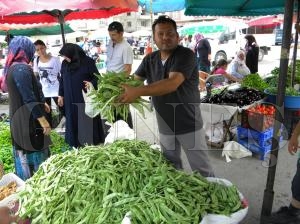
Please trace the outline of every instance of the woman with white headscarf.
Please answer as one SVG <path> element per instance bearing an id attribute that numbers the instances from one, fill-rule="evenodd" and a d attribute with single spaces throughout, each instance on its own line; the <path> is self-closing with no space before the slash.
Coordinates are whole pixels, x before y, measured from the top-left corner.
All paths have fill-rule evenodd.
<path id="1" fill-rule="evenodd" d="M 250 74 L 250 71 L 245 62 L 245 52 L 242 50 L 241 50 L 237 52 L 236 56 L 230 64 L 228 68 L 228 73 L 232 75 L 233 76 L 238 79 L 242 79 L 246 76 Z"/>

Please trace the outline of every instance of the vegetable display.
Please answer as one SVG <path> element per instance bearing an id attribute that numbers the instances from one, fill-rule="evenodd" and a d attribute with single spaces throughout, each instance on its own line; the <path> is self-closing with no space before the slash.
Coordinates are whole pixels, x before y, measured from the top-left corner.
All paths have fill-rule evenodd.
<path id="1" fill-rule="evenodd" d="M 254 102 L 262 99 L 266 96 L 265 95 L 264 93 L 255 89 L 243 87 L 236 90 L 231 90 L 225 89 L 221 92 L 217 94 L 215 94 L 209 97 L 204 97 L 201 101 L 202 103 L 223 104 L 232 105 L 236 105 L 240 107 L 254 103 Z"/>
<path id="2" fill-rule="evenodd" d="M 128 104 L 119 103 L 118 100 L 119 96 L 122 94 L 123 90 L 120 84 L 125 84 L 136 87 L 144 84 L 142 81 L 134 79 L 134 76 L 128 76 L 124 73 L 120 73 L 108 72 L 108 73 L 97 75 L 98 79 L 97 89 L 92 91 L 90 96 L 92 97 L 93 102 L 96 106 L 96 109 L 99 109 L 102 117 L 104 117 L 111 123 L 115 122 L 115 116 L 114 111 L 123 116 L 121 117 L 127 118 L 130 110 Z M 139 97 L 134 102 L 130 104 L 136 109 L 145 117 L 144 107 L 148 108 L 148 104 L 149 102 Z"/>
<path id="3" fill-rule="evenodd" d="M 0 147 L 1 145 L 0 152 L 0 160 L 3 162 L 4 168 L 5 173 L 14 172 L 14 164 L 12 152 L 11 137 L 10 129 L 9 125 L 5 122 L 0 122 Z"/>
<path id="4" fill-rule="evenodd" d="M 252 88 L 260 91 L 264 91 L 269 85 L 261 78 L 259 74 L 255 73 L 256 74 L 250 74 L 244 77 L 241 83 L 241 86 L 244 87 Z"/>
<path id="5" fill-rule="evenodd" d="M 5 122 L 0 122 L 0 146 L 1 144 L 0 153 L 0 160 L 2 161 L 4 165 L 4 169 L 5 173 L 15 172 L 13 171 L 15 170 L 14 166 L 11 136 L 9 124 Z M 63 137 L 53 130 L 50 135 L 51 138 L 53 143 L 50 147 L 51 154 L 56 154 L 69 149 L 69 147 L 65 142 Z"/>
<path id="6" fill-rule="evenodd" d="M 99 223 L 120 224 L 126 213 L 130 212 L 131 223 L 162 223 L 199 224 L 203 216 L 209 213 L 229 215 L 243 208 L 237 189 L 234 185 L 229 187 L 209 182 L 197 173 L 190 174 L 177 170 L 165 160 L 162 154 L 158 151 L 151 149 L 150 145 L 143 141 L 134 141 L 125 140 L 115 142 L 106 146 L 87 146 L 81 149 L 77 149 L 53 156 L 43 163 L 33 177 L 27 180 L 25 189 L 19 193 L 20 199 L 20 205 L 19 216 L 32 218 L 32 224 L 37 223 L 50 224 Z"/>
<path id="7" fill-rule="evenodd" d="M 291 87 L 286 87 L 285 91 L 285 95 L 288 96 L 300 96 L 300 92 Z M 266 93 L 273 95 L 276 95 L 278 91 L 278 88 L 276 87 L 270 87 L 266 89 Z"/>

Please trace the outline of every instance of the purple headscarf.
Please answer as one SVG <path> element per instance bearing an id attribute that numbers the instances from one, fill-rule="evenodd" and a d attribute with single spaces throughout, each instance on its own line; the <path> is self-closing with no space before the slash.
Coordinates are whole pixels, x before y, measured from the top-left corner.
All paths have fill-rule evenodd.
<path id="1" fill-rule="evenodd" d="M 197 44 L 200 40 L 204 39 L 204 37 L 201 33 L 196 33 L 194 37 L 194 38 Z"/>
<path id="2" fill-rule="evenodd" d="M 22 36 L 17 36 L 12 39 L 9 44 L 8 53 L 6 61 L 4 68 L 3 74 L 5 78 L 3 79 L 6 79 L 7 73 L 10 66 L 15 62 L 24 63 L 29 64 L 32 59 L 33 59 L 35 51 L 35 47 L 31 40 L 29 38 Z M 4 80 L 4 85 L 0 87 L 2 90 L 6 92 L 7 90 L 6 82 Z"/>

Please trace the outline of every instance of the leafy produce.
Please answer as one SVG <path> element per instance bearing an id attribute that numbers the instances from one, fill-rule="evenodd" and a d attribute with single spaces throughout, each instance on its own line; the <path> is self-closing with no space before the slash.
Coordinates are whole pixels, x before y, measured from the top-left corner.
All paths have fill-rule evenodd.
<path id="1" fill-rule="evenodd" d="M 266 79 L 266 81 L 271 81 L 270 85 L 271 84 L 275 84 L 269 86 L 273 87 L 277 86 L 278 82 L 279 73 L 280 71 L 278 67 L 276 67 L 270 72 L 274 75 Z M 295 71 L 295 76 L 294 83 L 300 83 L 300 60 L 296 60 Z M 286 85 L 287 87 L 291 87 L 292 69 L 293 63 L 290 63 L 288 67 L 287 76 Z"/>
<path id="2" fill-rule="evenodd" d="M 50 138 L 51 138 L 53 144 L 51 146 L 50 144 L 50 149 L 51 155 L 57 154 L 63 152 L 67 150 L 70 150 L 70 146 L 66 143 L 64 138 L 54 130 L 52 130 L 50 134 Z"/>
<path id="3" fill-rule="evenodd" d="M 202 103 L 223 104 L 232 105 L 236 105 L 240 107 L 254 103 L 254 102 L 262 99 L 266 96 L 265 95 L 264 93 L 255 89 L 243 87 L 236 90 L 231 90 L 225 89 L 221 92 L 217 94 L 211 95 L 213 96 L 203 98 L 201 101 Z"/>
<path id="4" fill-rule="evenodd" d="M 270 86 L 262 79 L 258 73 L 254 73 L 256 74 L 250 74 L 248 75 L 242 80 L 241 85 L 242 87 L 246 87 L 251 88 L 258 90 L 263 91 L 268 87 Z"/>
<path id="5" fill-rule="evenodd" d="M 291 87 L 286 87 L 285 91 L 285 95 L 288 96 L 300 96 L 300 92 Z M 278 89 L 277 87 L 270 87 L 266 89 L 266 93 L 273 95 L 277 95 Z"/>
<path id="6" fill-rule="evenodd" d="M 10 129 L 8 123 L 4 122 L 0 122 L 0 160 L 3 162 L 4 168 L 5 173 L 13 172 L 14 170 L 14 165 L 12 152 L 11 137 Z"/>
<path id="7" fill-rule="evenodd" d="M 14 171 L 14 164 L 12 148 L 12 143 L 10 129 L 9 124 L 5 122 L 0 122 L 0 147 L 1 145 L 0 152 L 0 160 L 2 161 L 4 165 L 4 169 L 5 173 L 15 172 Z M 53 130 L 50 135 L 53 143 L 50 147 L 51 154 L 56 154 L 69 149 L 69 147 L 65 142 L 63 137 Z"/>
<path id="8" fill-rule="evenodd" d="M 134 79 L 134 76 L 128 76 L 124 73 L 119 73 L 110 72 L 100 75 L 95 75 L 98 77 L 98 81 L 97 90 L 93 90 L 90 95 L 92 98 L 94 104 L 96 105 L 96 109 L 100 109 L 101 116 L 105 117 L 112 124 L 115 120 L 115 116 L 114 111 L 123 116 L 121 117 L 127 118 L 130 110 L 128 104 L 119 103 L 118 100 L 119 96 L 122 94 L 123 90 L 120 84 L 125 84 L 136 87 L 142 85 L 143 83 L 142 81 Z M 148 108 L 148 102 L 140 97 L 134 101 L 131 105 L 136 109 L 145 117 L 144 107 Z"/>
<path id="9" fill-rule="evenodd" d="M 150 145 L 143 141 L 133 141 L 125 140 L 115 142 L 107 146 L 88 146 L 81 149 L 77 149 L 53 156 L 44 162 L 32 178 L 28 179 L 24 190 L 19 193 L 20 199 L 20 207 L 19 214 L 22 218 L 27 217 L 32 218 L 32 224 L 37 223 L 49 224 L 58 223 L 68 224 L 81 223 L 99 223 L 120 224 L 126 213 L 130 211 L 132 223 L 162 223 L 199 224 L 203 216 L 208 213 L 223 214 L 228 215 L 243 208 L 236 186 L 227 187 L 216 183 L 211 183 L 197 173 L 188 174 L 177 170 L 165 160 L 162 154 L 158 151 L 151 149 Z"/>

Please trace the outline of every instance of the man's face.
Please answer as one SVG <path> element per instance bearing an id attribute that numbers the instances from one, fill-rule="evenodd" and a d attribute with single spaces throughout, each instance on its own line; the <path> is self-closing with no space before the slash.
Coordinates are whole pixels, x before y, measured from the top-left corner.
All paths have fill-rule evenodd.
<path id="1" fill-rule="evenodd" d="M 165 51 L 171 50 L 177 47 L 179 40 L 179 36 L 177 32 L 172 25 L 173 24 L 167 23 L 160 23 L 155 26 L 154 35 L 154 40 L 157 46 L 160 50 L 167 50 Z"/>
<path id="2" fill-rule="evenodd" d="M 35 46 L 36 52 L 39 56 L 48 54 L 46 52 L 46 46 L 41 45 L 37 45 Z"/>
<path id="3" fill-rule="evenodd" d="M 114 44 L 119 43 L 123 40 L 123 32 L 118 32 L 114 30 L 115 31 L 109 31 L 109 35 L 111 39 Z"/>

